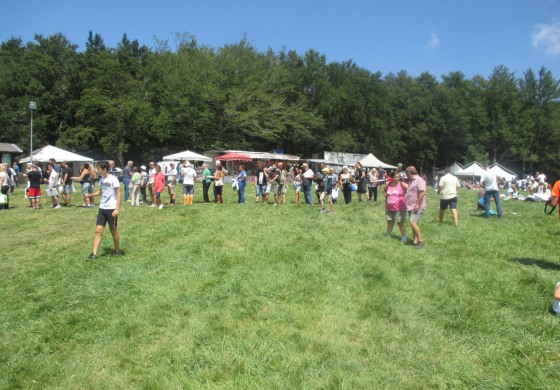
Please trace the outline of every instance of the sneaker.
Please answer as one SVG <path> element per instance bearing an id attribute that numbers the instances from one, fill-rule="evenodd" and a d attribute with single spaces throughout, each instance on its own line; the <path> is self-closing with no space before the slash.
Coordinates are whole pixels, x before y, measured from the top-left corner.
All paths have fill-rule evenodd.
<path id="1" fill-rule="evenodd" d="M 148 207 L 156 207 L 156 205 L 154 204 L 152 204 Z"/>
<path id="2" fill-rule="evenodd" d="M 61 209 L 61 206 L 59 205 L 55 205 L 57 206 L 53 207 L 53 209 Z"/>
<path id="3" fill-rule="evenodd" d="M 158 209 L 161 209 L 159 210 L 164 209 L 162 208 L 164 207 L 162 203 L 161 205 L 159 205 Z"/>
<path id="4" fill-rule="evenodd" d="M 326 213 L 326 210 L 325 209 L 321 209 L 321 213 Z"/>
<path id="5" fill-rule="evenodd" d="M 422 241 L 420 241 L 418 242 L 414 245 L 415 250 L 416 249 L 420 249 L 424 247 L 424 243 Z"/>
<path id="6" fill-rule="evenodd" d="M 123 255 L 123 254 L 120 250 L 116 251 L 118 250 L 114 250 L 112 253 L 113 256 L 115 256 L 119 257 Z"/>
<path id="7" fill-rule="evenodd" d="M 97 259 L 97 255 L 96 255 L 92 253 L 86 258 L 86 261 L 90 261 L 95 260 Z"/>
<path id="8" fill-rule="evenodd" d="M 408 242 L 407 237 L 401 237 L 400 242 L 404 244 L 407 244 Z"/>

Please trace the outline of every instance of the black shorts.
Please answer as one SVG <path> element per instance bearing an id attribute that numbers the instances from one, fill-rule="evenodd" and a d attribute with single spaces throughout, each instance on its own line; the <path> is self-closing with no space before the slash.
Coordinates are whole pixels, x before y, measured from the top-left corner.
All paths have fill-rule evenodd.
<path id="1" fill-rule="evenodd" d="M 118 217 L 113 217 L 112 214 L 114 210 L 115 209 L 99 209 L 96 225 L 105 227 L 108 222 L 109 224 L 109 228 L 112 229 L 117 227 Z"/>
<path id="2" fill-rule="evenodd" d="M 457 197 L 453 197 L 455 198 L 445 200 L 443 199 L 440 200 L 440 208 L 441 210 L 445 210 L 449 207 L 452 209 L 457 209 L 457 201 L 458 203 Z"/>
<path id="3" fill-rule="evenodd" d="M 223 186 L 216 186 L 214 187 L 215 191 L 215 195 L 221 196 L 222 194 Z"/>

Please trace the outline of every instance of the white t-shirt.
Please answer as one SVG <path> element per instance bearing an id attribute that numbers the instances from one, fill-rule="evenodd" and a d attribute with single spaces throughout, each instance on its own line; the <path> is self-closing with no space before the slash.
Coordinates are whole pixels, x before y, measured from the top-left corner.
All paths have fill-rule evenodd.
<path id="1" fill-rule="evenodd" d="M 185 167 L 187 168 L 183 168 L 182 172 L 183 180 L 183 184 L 188 185 L 194 185 L 194 181 L 197 176 L 196 172 L 193 168 L 189 167 Z"/>
<path id="2" fill-rule="evenodd" d="M 484 186 L 486 191 L 496 191 L 500 190 L 498 188 L 497 181 L 495 173 L 491 172 L 492 171 L 487 171 L 485 175 L 481 177 L 481 181 L 485 182 L 484 183 Z"/>
<path id="3" fill-rule="evenodd" d="M 102 209 L 112 210 L 116 209 L 117 205 L 117 188 L 120 188 L 120 182 L 116 177 L 112 175 L 108 175 L 107 177 L 101 177 L 99 182 L 101 190 L 101 199 L 99 208 Z"/>
<path id="4" fill-rule="evenodd" d="M 457 177 L 451 174 L 446 174 L 440 178 L 438 187 L 441 188 L 440 193 L 440 199 L 445 200 L 452 199 L 457 197 L 457 189 L 460 185 L 459 181 L 458 181 Z"/>
<path id="5" fill-rule="evenodd" d="M 546 176 L 542 173 L 537 176 L 537 181 L 540 183 L 545 183 L 546 181 Z"/>
<path id="6" fill-rule="evenodd" d="M 60 185 L 60 176 L 58 172 L 54 169 L 52 169 L 49 178 L 49 186 L 54 187 Z"/>
<path id="7" fill-rule="evenodd" d="M 0 172 L 0 186 L 8 186 L 9 184 L 9 178 L 6 172 Z"/>
<path id="8" fill-rule="evenodd" d="M 150 168 L 148 174 L 148 184 L 153 184 L 154 182 L 154 177 L 156 173 L 156 169 L 154 168 Z"/>
<path id="9" fill-rule="evenodd" d="M 314 178 L 314 173 L 311 169 L 307 169 L 303 174 L 304 179 L 305 178 L 312 179 Z"/>

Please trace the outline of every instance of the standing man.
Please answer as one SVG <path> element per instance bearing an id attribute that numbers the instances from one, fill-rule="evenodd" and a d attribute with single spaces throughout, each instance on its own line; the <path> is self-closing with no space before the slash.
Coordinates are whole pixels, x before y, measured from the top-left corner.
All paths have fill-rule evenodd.
<path id="1" fill-rule="evenodd" d="M 28 196 L 30 200 L 31 206 L 33 210 L 37 210 L 40 206 L 41 190 L 40 186 L 42 178 L 42 175 L 35 164 L 31 164 L 30 169 L 27 175 L 29 180 L 29 189 Z"/>
<path id="2" fill-rule="evenodd" d="M 266 199 L 267 177 L 266 173 L 263 168 L 263 162 L 259 160 L 257 161 L 256 182 L 256 203 L 260 202 L 258 198 L 262 196 L 262 202 L 265 203 Z"/>
<path id="3" fill-rule="evenodd" d="M 210 203 L 209 196 L 208 192 L 211 186 L 211 184 L 213 176 L 211 171 L 209 168 L 207 163 L 203 163 L 202 166 L 203 171 L 202 174 L 203 194 L 203 198 L 205 203 Z"/>
<path id="4" fill-rule="evenodd" d="M 312 197 L 311 193 L 314 176 L 314 172 L 309 168 L 307 163 L 303 163 L 302 166 L 303 173 L 302 174 L 302 189 L 304 193 L 305 204 L 312 205 Z"/>
<path id="5" fill-rule="evenodd" d="M 485 175 L 481 177 L 481 185 L 483 185 L 485 189 L 484 199 L 485 205 L 485 218 L 489 218 L 490 214 L 490 198 L 493 198 L 495 202 L 498 218 L 502 219 L 502 211 L 500 201 L 500 194 L 498 186 L 496 174 L 490 170 L 490 166 L 486 165 L 486 170 Z"/>
<path id="6" fill-rule="evenodd" d="M 175 189 L 177 174 L 177 170 L 175 166 L 175 163 L 170 163 L 170 167 L 167 174 L 167 183 L 168 191 L 170 198 L 170 206 L 173 206 L 175 204 L 176 194 Z"/>
<path id="7" fill-rule="evenodd" d="M 70 207 L 71 205 L 71 194 L 73 190 L 72 180 L 73 174 L 73 169 L 69 166 L 67 162 L 62 162 L 61 167 L 62 165 L 62 171 L 61 173 L 62 177 L 63 195 L 65 206 Z"/>
<path id="8" fill-rule="evenodd" d="M 103 232 L 105 226 L 108 222 L 113 239 L 114 245 L 113 256 L 121 256 L 122 254 L 119 248 L 119 234 L 117 228 L 117 223 L 119 211 L 121 203 L 121 192 L 119 179 L 109 173 L 109 162 L 103 161 L 98 164 L 98 172 L 101 177 L 99 181 L 100 185 L 100 190 L 91 194 L 85 194 L 89 197 L 101 196 L 94 239 L 93 250 L 86 260 L 89 261 L 97 259 Z"/>
<path id="9" fill-rule="evenodd" d="M 457 192 L 460 187 L 460 183 L 456 176 L 451 173 L 450 167 L 445 167 L 445 175 L 441 177 L 439 181 L 438 188 L 438 193 L 440 196 L 440 201 L 439 222 L 441 223 L 443 220 L 444 214 L 447 207 L 450 207 L 454 218 L 454 226 L 457 227 L 459 217 L 457 207 Z"/>
<path id="10" fill-rule="evenodd" d="M 426 194 L 426 181 L 420 177 L 415 167 L 410 165 L 406 170 L 406 174 L 409 181 L 408 189 L 405 198 L 406 208 L 409 213 L 409 222 L 413 231 L 414 236 L 413 243 L 415 249 L 421 249 L 424 245 L 423 238 L 418 224 L 425 210 L 426 204 L 425 196 Z M 397 171 L 396 174 L 400 174 Z"/>
<path id="11" fill-rule="evenodd" d="M 334 181 L 333 174 L 330 173 L 329 168 L 324 167 L 322 171 L 323 175 L 323 183 L 322 187 L 323 191 L 320 196 L 321 210 L 322 213 L 326 213 L 326 202 L 328 202 L 330 209 L 330 213 L 334 213 L 334 204 L 332 198 L 332 189 L 336 186 L 336 182 Z"/>
<path id="12" fill-rule="evenodd" d="M 131 201 L 130 196 L 130 194 L 129 185 L 131 181 L 132 173 L 133 161 L 128 161 L 127 165 L 124 167 L 123 172 L 123 180 L 125 192 L 125 201 L 129 202 Z"/>

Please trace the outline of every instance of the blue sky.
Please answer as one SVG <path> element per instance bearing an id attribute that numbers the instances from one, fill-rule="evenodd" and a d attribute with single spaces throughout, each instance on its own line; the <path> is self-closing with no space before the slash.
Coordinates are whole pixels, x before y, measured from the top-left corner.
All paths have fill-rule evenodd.
<path id="1" fill-rule="evenodd" d="M 32 41 L 35 33 L 46 36 L 61 32 L 82 50 L 90 30 L 101 35 L 108 47 L 115 47 L 125 32 L 130 40 L 136 39 L 142 44 L 154 47 L 154 35 L 159 39 L 168 39 L 172 47 L 174 33 L 188 33 L 195 36 L 199 44 L 215 48 L 240 41 L 245 36 L 254 47 L 263 52 L 269 48 L 277 52 L 286 49 L 302 54 L 311 49 L 325 55 L 328 62 L 352 60 L 359 66 L 386 75 L 404 70 L 414 77 L 426 70 L 437 77 L 459 70 L 470 78 L 478 74 L 487 78 L 496 66 L 505 65 L 519 77 L 529 68 L 537 71 L 543 66 L 551 70 L 556 78 L 560 78 L 560 0 L 347 0 L 343 1 L 321 0 L 206 0 L 200 1 L 182 0 L 94 0 L 0 0 L 0 43 L 11 37 L 19 37 L 25 42 Z"/>

